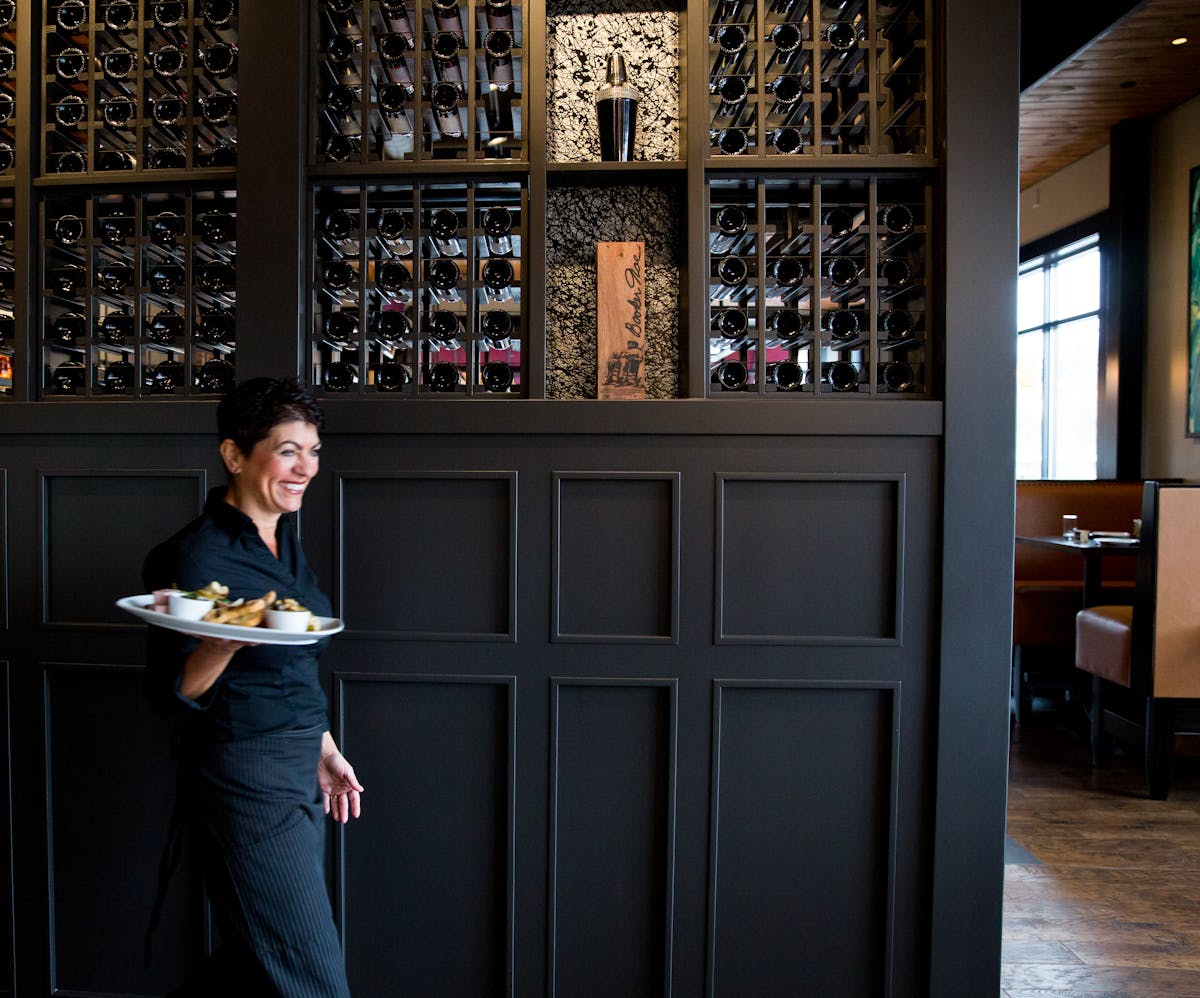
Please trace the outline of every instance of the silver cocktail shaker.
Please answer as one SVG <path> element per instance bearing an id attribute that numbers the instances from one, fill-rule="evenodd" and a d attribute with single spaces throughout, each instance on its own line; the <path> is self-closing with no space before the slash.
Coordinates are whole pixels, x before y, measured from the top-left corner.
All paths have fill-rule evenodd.
<path id="1" fill-rule="evenodd" d="M 600 138 L 601 156 L 602 161 L 629 161 L 633 160 L 638 100 L 637 92 L 628 82 L 624 56 L 614 51 L 608 58 L 607 73 L 607 83 L 597 92 L 596 101 Z"/>

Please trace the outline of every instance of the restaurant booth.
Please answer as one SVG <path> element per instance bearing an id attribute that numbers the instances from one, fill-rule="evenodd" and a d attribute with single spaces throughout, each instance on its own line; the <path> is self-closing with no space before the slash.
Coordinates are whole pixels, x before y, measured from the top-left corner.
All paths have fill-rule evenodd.
<path id="1" fill-rule="evenodd" d="M 1 260 L 11 286 L 0 308 L 9 383 L 0 387 L 0 603 L 0 994 L 164 995 L 213 944 L 203 892 L 186 862 L 171 884 L 149 968 L 141 951 L 174 792 L 169 728 L 141 699 L 145 627 L 113 604 L 140 590 L 144 552 L 192 518 L 222 475 L 215 440 L 215 401 L 231 377 L 295 374 L 320 396 L 327 418 L 322 465 L 299 520 L 304 548 L 345 626 L 321 659 L 332 731 L 366 787 L 363 818 L 329 834 L 328 880 L 354 995 L 984 996 L 998 993 L 1011 619 L 1017 161 L 1017 4 L 904 0 L 395 4 L 376 0 L 160 5 L 30 0 L 4 30 L 14 67 L 0 85 L 15 107 L 0 136 L 13 161 L 0 175 Z M 644 321 L 613 367 L 597 356 L 597 246 L 615 242 L 644 250 Z M 594 104 L 616 49 L 640 101 L 632 161 L 601 161 Z M 746 223 L 729 241 L 716 216 L 732 206 Z"/>

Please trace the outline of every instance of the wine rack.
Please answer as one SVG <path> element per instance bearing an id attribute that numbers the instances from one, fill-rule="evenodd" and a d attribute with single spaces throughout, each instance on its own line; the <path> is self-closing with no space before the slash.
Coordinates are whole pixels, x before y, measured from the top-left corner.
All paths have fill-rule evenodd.
<path id="1" fill-rule="evenodd" d="M 522 344 L 526 326 L 522 294 L 527 190 L 520 181 L 482 180 L 396 184 L 327 185 L 314 189 L 312 211 L 315 251 L 312 278 L 312 383 L 327 393 L 383 393 L 510 397 L 523 394 Z"/>
<path id="2" fill-rule="evenodd" d="M 14 198 L 11 192 L 2 192 L 0 196 L 0 398 L 11 397 L 13 390 L 14 372 L 13 361 L 16 337 L 15 310 L 16 264 L 14 251 L 15 243 Z"/>
<path id="3" fill-rule="evenodd" d="M 18 96 L 16 87 L 17 71 L 16 21 L 17 9 L 14 0 L 4 0 L 0 5 L 0 177 L 11 176 L 14 168 L 16 142 L 13 125 L 16 116 Z"/>
<path id="4" fill-rule="evenodd" d="M 520 0 L 487 0 L 461 3 L 457 0 L 318 0 L 313 35 L 319 45 L 311 71 L 316 121 L 314 161 L 335 163 L 419 160 L 525 160 L 524 10 Z"/>
<path id="5" fill-rule="evenodd" d="M 45 4 L 42 88 L 42 172 L 48 174 L 106 173 L 122 171 L 233 167 L 237 159 L 237 10 L 235 0 L 147 0 L 143 7 L 139 0 L 52 0 Z"/>
<path id="6" fill-rule="evenodd" d="M 42 396 L 183 396 L 223 394 L 234 384 L 236 236 L 236 193 L 232 190 L 189 187 L 141 192 L 48 193 L 42 199 L 40 211 L 42 355 L 44 366 Z"/>
<path id="7" fill-rule="evenodd" d="M 798 396 L 906 395 L 928 398 L 930 353 L 927 327 L 931 190 L 920 181 L 876 178 L 782 178 L 766 175 L 755 178 L 710 178 L 708 185 L 709 396 L 734 397 L 747 394 Z"/>
<path id="8" fill-rule="evenodd" d="M 924 154 L 929 151 L 926 87 L 930 74 L 924 4 L 907 0 L 775 0 L 760 5 L 750 0 L 710 0 L 708 37 L 710 157 L 774 157 L 778 156 Z"/>

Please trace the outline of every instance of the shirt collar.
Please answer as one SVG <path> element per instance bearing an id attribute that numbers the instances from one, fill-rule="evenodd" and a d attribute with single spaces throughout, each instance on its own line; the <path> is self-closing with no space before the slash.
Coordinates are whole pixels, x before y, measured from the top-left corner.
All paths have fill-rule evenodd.
<path id="1" fill-rule="evenodd" d="M 205 511 L 214 521 L 219 526 L 233 536 L 243 533 L 257 533 L 257 528 L 252 519 L 239 509 L 225 500 L 227 486 L 220 486 L 209 490 L 205 505 Z"/>

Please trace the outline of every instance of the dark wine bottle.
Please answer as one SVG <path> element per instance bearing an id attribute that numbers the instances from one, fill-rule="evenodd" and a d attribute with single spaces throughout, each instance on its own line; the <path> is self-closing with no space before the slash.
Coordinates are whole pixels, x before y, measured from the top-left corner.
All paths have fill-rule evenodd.
<path id="1" fill-rule="evenodd" d="M 213 308 L 201 311 L 198 328 L 198 338 L 205 342 L 220 344 L 231 347 L 236 345 L 236 322 L 234 313 L 226 308 Z"/>
<path id="2" fill-rule="evenodd" d="M 6 43 L 0 43 L 0 78 L 7 79 L 12 73 L 15 68 L 16 60 L 15 50 L 11 46 Z"/>
<path id="3" fill-rule="evenodd" d="M 624 56 L 615 51 L 608 56 L 606 82 L 596 94 L 596 106 L 599 131 L 601 161 L 631 162 L 634 157 L 639 98 L 636 90 L 629 81 Z"/>
<path id="4" fill-rule="evenodd" d="M 86 317 L 76 312 L 63 312 L 51 319 L 51 337 L 56 344 L 62 346 L 74 346 L 86 335 Z"/>
<path id="5" fill-rule="evenodd" d="M 184 284 L 185 276 L 183 267 L 173 263 L 161 263 L 154 266 L 151 271 L 149 277 L 150 286 L 154 292 L 165 295 L 174 295 Z"/>
<path id="6" fill-rule="evenodd" d="M 745 105 L 748 95 L 748 86 L 746 77 L 736 76 L 725 76 L 716 81 L 712 91 L 719 96 L 720 100 L 717 111 L 717 115 L 735 117 L 740 114 L 742 109 Z"/>
<path id="7" fill-rule="evenodd" d="M 51 385 L 52 390 L 58 394 L 77 394 L 85 389 L 86 369 L 83 364 L 77 361 L 67 361 L 58 365 L 54 370 Z"/>
<path id="8" fill-rule="evenodd" d="M 216 90 L 201 97 L 199 103 L 202 117 L 209 125 L 224 125 L 237 113 L 237 95 L 231 91 Z"/>
<path id="9" fill-rule="evenodd" d="M 454 392 L 459 384 L 459 372 L 457 367 L 452 363 L 442 361 L 434 364 L 430 367 L 428 375 L 428 383 L 431 390 L 437 392 Z"/>
<path id="10" fill-rule="evenodd" d="M 357 271 L 347 260 L 339 259 L 326 264 L 323 274 L 323 283 L 329 289 L 340 292 L 349 289 L 357 280 Z"/>
<path id="11" fill-rule="evenodd" d="M 915 375 L 912 367 L 907 361 L 891 361 L 880 366 L 879 379 L 888 392 L 906 392 L 912 387 Z"/>
<path id="12" fill-rule="evenodd" d="M 394 361 L 384 361 L 379 366 L 375 382 L 377 390 L 384 392 L 398 392 L 411 383 L 411 374 L 407 365 Z"/>
<path id="13" fill-rule="evenodd" d="M 513 36 L 512 31 L 495 29 L 488 32 L 484 40 L 485 64 L 487 68 L 489 83 L 498 86 L 509 87 L 513 81 L 513 60 L 512 56 Z"/>
<path id="14" fill-rule="evenodd" d="M 738 391 L 744 389 L 748 382 L 749 374 L 747 365 L 739 360 L 730 360 L 722 363 L 717 370 L 717 381 L 723 390 L 730 391 Z"/>
<path id="15" fill-rule="evenodd" d="M 445 208 L 434 209 L 430 216 L 429 229 L 430 236 L 441 255 L 456 256 L 462 254 L 462 244 L 457 236 L 459 229 L 459 219 L 457 214 L 453 209 Z"/>
<path id="16" fill-rule="evenodd" d="M 722 310 L 717 314 L 715 324 L 715 331 L 721 338 L 739 343 L 745 338 L 748 328 L 748 320 L 745 312 L 738 308 L 728 308 Z"/>
<path id="17" fill-rule="evenodd" d="M 155 25 L 160 29 L 180 28 L 186 14 L 186 5 L 180 0 L 160 0 L 152 5 L 152 15 Z"/>
<path id="18" fill-rule="evenodd" d="M 773 46 L 773 50 L 768 61 L 767 68 L 777 65 L 786 65 L 790 63 L 800 49 L 802 41 L 802 37 L 799 24 L 790 21 L 777 24 L 770 32 L 769 39 Z"/>
<path id="19" fill-rule="evenodd" d="M 211 261 L 200 266 L 197 273 L 198 284 L 201 289 L 211 294 L 224 294 L 233 291 L 236 284 L 236 271 L 234 266 L 224 261 Z"/>
<path id="20" fill-rule="evenodd" d="M 462 37 L 464 32 L 458 0 L 432 0 L 432 7 L 437 28 L 442 31 L 452 31 Z"/>
<path id="21" fill-rule="evenodd" d="M 379 264 L 376 274 L 376 285 L 382 291 L 390 295 L 400 294 L 409 290 L 411 285 L 411 274 L 407 265 L 399 259 L 391 258 Z"/>
<path id="22" fill-rule="evenodd" d="M 854 286 L 858 280 L 861 272 L 859 265 L 853 258 L 842 256 L 834 256 L 825 261 L 824 271 L 826 277 L 835 288 L 848 288 Z"/>
<path id="23" fill-rule="evenodd" d="M 51 165 L 52 172 L 59 173 L 83 173 L 86 169 L 86 156 L 78 150 L 69 150 L 58 154 Z"/>
<path id="24" fill-rule="evenodd" d="M 223 30 L 229 27 L 231 22 L 237 11 L 236 0 L 203 0 L 201 7 L 201 16 L 205 24 L 210 28 L 216 30 Z"/>
<path id="25" fill-rule="evenodd" d="M 131 216 L 120 212 L 115 212 L 99 218 L 99 230 L 104 243 L 111 246 L 124 246 L 133 235 L 135 219 Z"/>
<path id="26" fill-rule="evenodd" d="M 457 349 L 458 342 L 463 333 L 463 328 L 461 319 L 453 313 L 444 310 L 435 312 L 430 316 L 428 333 L 429 339 L 444 349 Z"/>
<path id="27" fill-rule="evenodd" d="M 360 333 L 359 317 L 357 311 L 347 310 L 334 311 L 325 317 L 323 325 L 324 343 L 334 349 L 341 350 L 346 350 L 357 347 Z"/>
<path id="28" fill-rule="evenodd" d="M 723 155 L 738 155 L 744 153 L 748 146 L 748 137 L 745 129 L 735 128 L 728 128 L 720 131 L 717 137 L 717 147 Z"/>
<path id="29" fill-rule="evenodd" d="M 127 48 L 123 46 L 111 48 L 104 52 L 100 58 L 102 72 L 105 78 L 110 81 L 118 82 L 127 80 L 134 69 L 134 54 Z"/>
<path id="30" fill-rule="evenodd" d="M 184 316 L 173 308 L 168 308 L 155 311 L 146 330 L 146 338 L 152 342 L 165 345 L 173 343 L 183 335 L 184 329 Z"/>
<path id="31" fill-rule="evenodd" d="M 859 41 L 859 32 L 853 23 L 845 21 L 836 21 L 830 23 L 823 31 L 824 38 L 830 48 L 837 52 L 846 53 L 855 49 Z"/>
<path id="32" fill-rule="evenodd" d="M 234 241 L 236 237 L 236 218 L 230 212 L 221 210 L 211 210 L 198 215 L 196 220 L 202 239 L 208 243 L 215 245 Z"/>
<path id="33" fill-rule="evenodd" d="M 177 45 L 167 43 L 152 51 L 148 54 L 152 70 L 157 76 L 168 79 L 173 79 L 179 76 L 184 66 L 185 60 L 183 52 Z"/>
<path id="34" fill-rule="evenodd" d="M 459 299 L 458 285 L 460 278 L 460 272 L 457 261 L 443 257 L 433 260 L 429 266 L 429 284 L 437 293 L 439 300 L 446 301 L 453 301 Z"/>
<path id="35" fill-rule="evenodd" d="M 160 245 L 175 246 L 183 235 L 185 228 L 184 219 L 176 212 L 165 210 L 152 215 L 149 220 L 149 233 L 152 241 Z"/>
<path id="36" fill-rule="evenodd" d="M 97 159 L 97 170 L 104 171 L 133 170 L 137 165 L 131 153 L 125 151 L 109 149 L 101 151 Z"/>
<path id="37" fill-rule="evenodd" d="M 714 255 L 723 255 L 730 252 L 741 239 L 747 230 L 748 218 L 746 210 L 740 205 L 724 205 L 717 210 L 714 221 L 716 230 L 710 237 L 710 252 Z"/>
<path id="38" fill-rule="evenodd" d="M 386 84 L 377 88 L 377 101 L 381 111 L 386 117 L 397 117 L 404 114 L 409 95 L 407 88 L 399 84 Z"/>
<path id="39" fill-rule="evenodd" d="M 481 218 L 481 227 L 484 233 L 489 255 L 506 256 L 512 253 L 511 231 L 513 224 L 512 214 L 506 206 L 495 205 L 484 209 Z"/>
<path id="40" fill-rule="evenodd" d="M 329 212 L 322 221 L 321 228 L 323 234 L 333 242 L 338 244 L 349 240 L 358 227 L 356 216 L 343 209 L 336 209 Z"/>
<path id="41" fill-rule="evenodd" d="M 62 96 L 54 106 L 54 117 L 59 126 L 66 128 L 71 128 L 79 124 L 83 119 L 86 113 L 87 106 L 82 97 L 77 94 L 72 93 Z"/>
<path id="42" fill-rule="evenodd" d="M 199 59 L 202 66 L 209 75 L 216 78 L 227 78 L 236 71 L 238 50 L 236 46 L 225 42 L 218 42 L 201 49 L 199 53 Z"/>
<path id="43" fill-rule="evenodd" d="M 99 321 L 97 325 L 97 332 L 100 339 L 107 344 L 116 345 L 122 345 L 132 338 L 134 330 L 134 317 L 128 311 L 121 310 L 107 312 Z"/>
<path id="44" fill-rule="evenodd" d="M 186 165 L 186 154 L 183 150 L 176 147 L 162 147 L 149 150 L 149 169 L 184 169 Z"/>
<path id="45" fill-rule="evenodd" d="M 492 29 L 503 29 L 512 30 L 514 26 L 511 0 L 486 0 L 485 8 L 488 26 Z"/>
<path id="46" fill-rule="evenodd" d="M 822 318 L 822 324 L 825 330 L 834 342 L 843 343 L 852 341 L 858 337 L 861 328 L 858 314 L 848 309 L 838 309 L 824 312 Z"/>
<path id="47" fill-rule="evenodd" d="M 57 268 L 52 274 L 52 287 L 55 292 L 66 297 L 76 297 L 87 288 L 87 275 L 85 269 L 77 264 L 70 264 Z"/>
<path id="48" fill-rule="evenodd" d="M 88 5 L 81 0 L 60 0 L 55 13 L 55 21 L 59 29 L 69 33 L 79 30 L 88 21 Z"/>
<path id="49" fill-rule="evenodd" d="M 775 337 L 784 342 L 792 342 L 802 337 L 809 329 L 809 324 L 807 316 L 795 309 L 782 309 L 775 312 L 769 321 L 769 327 Z"/>
<path id="50" fill-rule="evenodd" d="M 132 389 L 135 379 L 135 370 L 133 364 L 124 360 L 115 360 L 106 365 L 100 379 L 100 385 L 105 393 L 112 394 L 124 394 Z"/>
<path id="51" fill-rule="evenodd" d="M 493 297 L 507 297 L 509 293 L 515 277 L 515 273 L 512 263 L 505 257 L 492 257 L 485 262 L 481 270 L 481 280 L 485 287 L 492 293 Z"/>
<path id="52" fill-rule="evenodd" d="M 173 360 L 169 359 L 158 363 L 146 376 L 147 386 L 153 394 L 174 394 L 176 390 L 186 387 L 186 377 L 183 364 Z"/>
<path id="53" fill-rule="evenodd" d="M 790 155 L 797 153 L 802 145 L 803 137 L 800 129 L 790 126 L 784 126 L 773 131 L 768 139 L 779 154 Z"/>
<path id="54" fill-rule="evenodd" d="M 718 53 L 713 66 L 713 76 L 723 71 L 727 73 L 735 69 L 741 61 L 747 47 L 748 36 L 745 28 L 737 24 L 725 24 L 716 33 L 715 40 L 718 46 Z"/>
<path id="55" fill-rule="evenodd" d="M 732 256 L 725 256 L 718 261 L 716 273 L 722 291 L 728 294 L 736 291 L 745 285 L 748 277 L 748 266 L 743 258 Z"/>
<path id="56" fill-rule="evenodd" d="M 908 312 L 901 309 L 894 309 L 883 313 L 881 320 L 883 332 L 888 340 L 902 340 L 912 335 L 915 326 L 913 316 Z"/>
<path id="57" fill-rule="evenodd" d="M 15 0 L 0 0 L 0 28 L 7 28 L 14 22 L 16 15 L 16 5 Z"/>
<path id="58" fill-rule="evenodd" d="M 154 97 L 151 103 L 151 117 L 155 123 L 164 126 L 176 125 L 184 115 L 186 110 L 183 100 L 178 96 L 171 94 Z"/>
<path id="59" fill-rule="evenodd" d="M 430 46 L 435 72 L 439 80 L 462 84 L 463 77 L 459 60 L 460 42 L 459 35 L 451 31 L 438 31 L 431 37 Z"/>
<path id="60" fill-rule="evenodd" d="M 356 41 L 350 36 L 343 34 L 334 34 L 326 40 L 324 49 L 326 58 L 331 64 L 345 69 L 354 58 L 357 48 Z"/>
<path id="61" fill-rule="evenodd" d="M 485 391 L 491 393 L 504 393 L 510 390 L 514 381 L 514 373 L 512 368 L 509 364 L 499 361 L 489 361 L 482 365 L 480 376 L 480 382 Z"/>
<path id="62" fill-rule="evenodd" d="M 55 58 L 54 65 L 56 75 L 60 80 L 71 81 L 76 79 L 85 71 L 87 64 L 87 58 L 85 54 L 79 47 L 69 46 L 62 49 Z"/>
<path id="63" fill-rule="evenodd" d="M 412 334 L 411 322 L 407 315 L 402 312 L 391 310 L 386 310 L 379 313 L 376 320 L 375 333 L 378 340 L 385 345 L 394 346 L 408 340 Z"/>
<path id="64" fill-rule="evenodd" d="M 357 156 L 360 136 L 356 135 L 347 135 L 338 133 L 329 137 L 325 145 L 324 155 L 326 159 L 332 162 L 343 162 Z"/>
<path id="65" fill-rule="evenodd" d="M 436 125 L 442 138 L 460 139 L 465 135 L 458 105 L 462 93 L 461 89 L 456 83 L 443 81 L 435 84 L 431 90 L 430 102 L 433 109 Z"/>
<path id="66" fill-rule="evenodd" d="M 830 237 L 837 239 L 841 239 L 850 235 L 856 228 L 854 215 L 848 208 L 834 207 L 824 210 L 822 217 L 822 224 L 828 228 Z"/>
<path id="67" fill-rule="evenodd" d="M 391 30 L 403 34 L 411 40 L 413 36 L 412 22 L 406 0 L 380 0 L 380 11 Z"/>
<path id="68" fill-rule="evenodd" d="M 899 288 L 909 285 L 911 278 L 911 268 L 906 260 L 896 257 L 889 257 L 880 261 L 879 268 L 879 275 L 882 281 L 890 288 Z"/>
<path id="69" fill-rule="evenodd" d="M 103 10 L 103 22 L 108 29 L 119 34 L 128 30 L 134 25 L 136 18 L 136 9 L 134 3 L 129 0 L 109 0 Z"/>
<path id="70" fill-rule="evenodd" d="M 789 256 L 778 258 L 771 263 L 771 275 L 776 288 L 785 290 L 799 286 L 807 274 L 807 267 L 803 259 Z"/>
<path id="71" fill-rule="evenodd" d="M 56 243 L 61 246 L 69 246 L 77 244 L 84 236 L 85 228 L 83 220 L 77 215 L 67 213 L 55 219 L 52 227 L 53 237 Z"/>
<path id="72" fill-rule="evenodd" d="M 827 375 L 829 384 L 835 392 L 843 392 L 856 391 L 858 387 L 859 372 L 855 365 L 847 361 L 836 361 L 829 366 Z"/>
<path id="73" fill-rule="evenodd" d="M 355 364 L 343 361 L 336 361 L 329 363 L 325 369 L 323 380 L 323 386 L 326 391 L 339 393 L 347 392 L 359 382 L 358 370 Z"/>
<path id="74" fill-rule="evenodd" d="M 804 372 L 800 365 L 794 361 L 786 360 L 775 363 L 770 374 L 770 379 L 775 384 L 778 391 L 790 392 L 799 390 L 803 383 L 804 377 Z"/>
<path id="75" fill-rule="evenodd" d="M 127 264 L 121 263 L 109 263 L 100 268 L 97 278 L 97 283 L 101 289 L 110 293 L 119 294 L 133 285 L 135 278 L 133 268 Z"/>
<path id="76" fill-rule="evenodd" d="M 912 230 L 914 223 L 913 213 L 909 207 L 903 204 L 892 204 L 880 208 L 877 217 L 877 222 L 883 238 L 892 238 L 905 235 Z"/>
<path id="77" fill-rule="evenodd" d="M 514 326 L 511 315 L 500 309 L 491 309 L 483 312 L 481 320 L 481 330 L 483 338 L 489 349 L 507 349 L 512 335 Z"/>
<path id="78" fill-rule="evenodd" d="M 8 142 L 0 141 L 0 173 L 4 173 L 11 169 L 15 162 L 15 152 L 12 146 Z"/>
<path id="79" fill-rule="evenodd" d="M 410 213 L 397 209 L 384 209 L 379 214 L 376 226 L 377 233 L 381 239 L 390 244 L 406 241 L 412 226 Z"/>
<path id="80" fill-rule="evenodd" d="M 197 378 L 197 387 L 200 392 L 215 394 L 226 394 L 233 389 L 235 382 L 235 371 L 233 365 L 224 359 L 217 358 L 208 361 L 201 368 Z"/>

